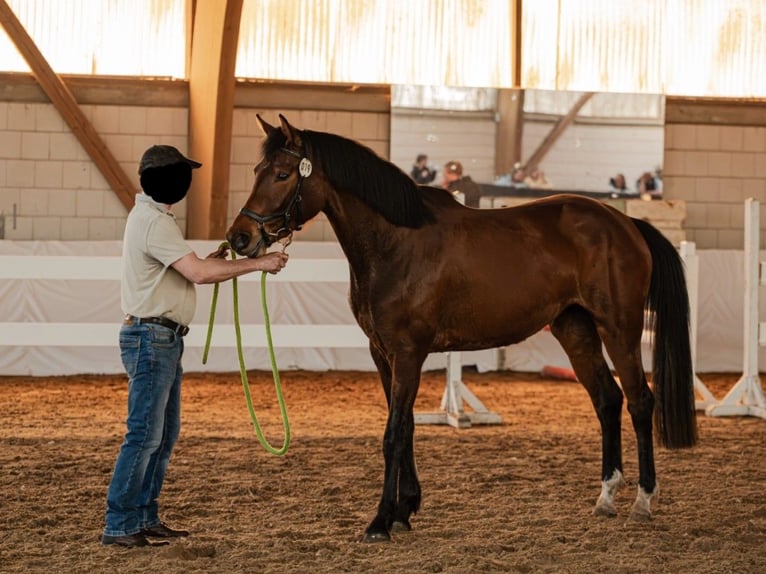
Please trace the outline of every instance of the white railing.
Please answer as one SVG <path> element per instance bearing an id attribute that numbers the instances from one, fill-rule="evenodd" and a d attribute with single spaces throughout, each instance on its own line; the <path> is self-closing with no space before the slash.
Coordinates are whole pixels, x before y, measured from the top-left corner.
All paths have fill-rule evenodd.
<path id="1" fill-rule="evenodd" d="M 67 280 L 120 280 L 120 256 L 27 256 L 0 255 L 0 279 Z M 0 322 L 0 346 L 24 346 L 95 347 L 114 346 L 115 323 L 46 322 L 43 329 L 38 322 L 7 322 Z M 357 324 L 306 325 L 291 324 L 287 325 L 272 325 L 273 346 L 304 347 L 368 348 L 368 340 Z M 268 283 L 300 282 L 349 283 L 348 263 L 341 259 L 295 259 L 280 274 L 268 276 Z M 262 348 L 268 346 L 263 324 L 247 324 L 241 326 L 243 338 L 249 347 Z M 211 347 L 236 347 L 235 327 L 230 324 L 215 324 Z M 192 347 L 204 347 L 207 325 L 196 323 L 185 339 L 185 345 Z M 260 281 L 261 273 L 254 273 L 238 278 L 243 282 Z M 228 295 L 230 284 L 222 284 L 222 297 Z"/>

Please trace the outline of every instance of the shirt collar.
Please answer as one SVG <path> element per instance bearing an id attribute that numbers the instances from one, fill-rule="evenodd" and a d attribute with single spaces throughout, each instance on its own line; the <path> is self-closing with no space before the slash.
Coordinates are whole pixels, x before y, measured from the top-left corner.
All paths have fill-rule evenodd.
<path id="1" fill-rule="evenodd" d="M 172 217 L 175 219 L 175 215 L 169 210 L 165 204 L 159 203 L 157 202 L 148 195 L 143 192 L 135 195 L 135 201 L 137 206 L 140 203 Z"/>

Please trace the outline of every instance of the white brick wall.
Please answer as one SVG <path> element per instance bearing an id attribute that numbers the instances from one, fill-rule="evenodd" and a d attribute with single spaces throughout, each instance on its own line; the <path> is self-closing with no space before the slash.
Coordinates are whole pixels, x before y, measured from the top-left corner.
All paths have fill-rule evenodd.
<path id="1" fill-rule="evenodd" d="M 102 175 L 63 120 L 53 105 L 44 103 L 0 102 L 0 212 L 5 218 L 5 238 L 53 240 L 60 239 L 121 239 L 127 211 L 115 195 Z M 185 151 L 187 146 L 188 112 L 184 108 L 121 106 L 107 105 L 101 106 L 85 105 L 80 108 L 102 137 L 137 189 L 140 185 L 136 171 L 139 158 L 145 149 L 154 143 L 167 143 Z M 181 227 L 185 226 L 185 201 L 175 208 Z"/>
<path id="2" fill-rule="evenodd" d="M 751 196 L 761 202 L 761 221 L 766 217 L 766 127 L 717 125 L 673 124 L 665 127 L 665 191 L 671 197 L 685 200 L 687 204 L 687 216 L 685 224 L 688 239 L 696 242 L 698 248 L 742 249 L 744 244 L 744 201 Z M 766 230 L 761 229 L 761 242 L 766 241 Z"/>
<path id="3" fill-rule="evenodd" d="M 664 166 L 666 197 L 687 202 L 686 236 L 703 248 L 742 248 L 743 201 L 750 196 L 762 200 L 762 218 L 766 219 L 766 127 L 746 126 L 675 124 L 662 127 L 583 124 L 571 125 L 541 164 L 556 188 L 604 191 L 608 177 L 623 171 L 631 185 L 642 171 Z M 5 219 L 5 239 L 121 239 L 127 212 L 53 106 L 45 103 L 0 102 L 0 213 Z M 277 113 L 283 113 L 296 127 L 338 133 L 361 141 L 408 172 L 417 153 L 427 153 L 436 167 L 451 159 L 460 159 L 476 181 L 494 181 L 495 122 L 493 116 L 400 114 L 287 109 L 235 109 L 230 174 L 229 221 L 245 202 L 253 182 L 252 169 L 260 154 L 261 133 L 255 117 L 258 112 L 269 122 L 278 123 Z M 81 107 L 137 189 L 137 161 L 145 149 L 154 143 L 166 143 L 187 150 L 188 111 L 184 108 L 105 105 L 85 105 Z M 528 122 L 524 129 L 522 155 L 527 158 L 551 129 L 552 123 Z M 299 232 L 297 239 L 332 240 L 334 233 L 322 215 Z M 186 221 L 186 201 L 174 209 L 183 229 Z"/>

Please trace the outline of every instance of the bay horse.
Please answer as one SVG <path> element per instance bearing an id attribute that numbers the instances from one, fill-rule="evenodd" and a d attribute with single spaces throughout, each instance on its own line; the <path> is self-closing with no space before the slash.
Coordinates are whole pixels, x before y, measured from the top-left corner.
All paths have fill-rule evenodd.
<path id="1" fill-rule="evenodd" d="M 277 128 L 257 116 L 265 137 L 252 192 L 228 231 L 227 240 L 238 254 L 254 258 L 321 212 L 325 212 L 350 266 L 350 306 L 369 343 L 370 354 L 377 368 L 389 408 L 383 440 L 384 472 L 383 488 L 376 515 L 363 533 L 365 542 L 389 541 L 393 529 L 410 530 L 410 516 L 419 510 L 421 495 L 413 448 L 414 408 L 423 363 L 429 353 L 494 348 L 519 342 L 549 325 L 590 397 L 602 430 L 602 485 L 594 513 L 614 517 L 616 492 L 623 483 L 621 416 L 624 395 L 636 435 L 639 471 L 638 492 L 630 514 L 633 519 L 651 518 L 650 501 L 658 490 L 654 463 L 653 424 L 659 445 L 672 449 L 692 447 L 697 441 L 689 325 L 689 305 L 682 261 L 672 244 L 651 224 L 627 216 L 600 201 L 571 194 L 548 197 L 516 207 L 497 209 L 474 209 L 463 206 L 444 190 L 415 184 L 406 173 L 365 146 L 336 134 L 296 129 L 280 114 Z M 647 382 L 641 359 L 641 342 L 646 313 L 653 329 L 653 391 Z M 621 382 L 618 386 L 604 355 L 604 347 Z"/>

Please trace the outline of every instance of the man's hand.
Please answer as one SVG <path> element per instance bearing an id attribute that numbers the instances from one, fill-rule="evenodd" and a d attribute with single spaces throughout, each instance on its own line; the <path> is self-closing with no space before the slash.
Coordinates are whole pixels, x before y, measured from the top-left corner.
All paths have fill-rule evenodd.
<path id="1" fill-rule="evenodd" d="M 222 243 L 217 250 L 209 254 L 206 258 L 209 259 L 214 258 L 221 259 L 225 259 L 228 257 L 229 247 L 228 243 Z"/>
<path id="2" fill-rule="evenodd" d="M 287 263 L 289 256 L 283 252 L 272 252 L 256 258 L 255 260 L 262 264 L 261 265 L 260 270 L 275 274 L 282 270 Z"/>

